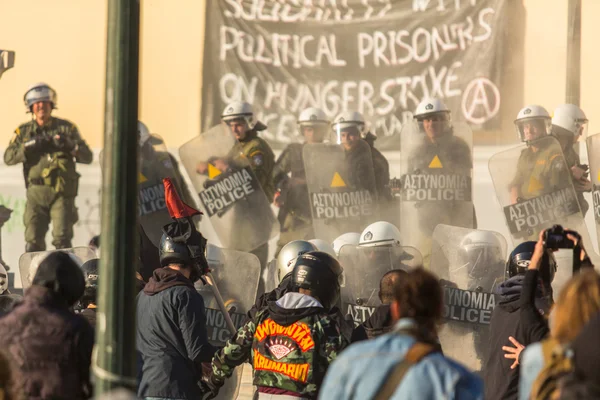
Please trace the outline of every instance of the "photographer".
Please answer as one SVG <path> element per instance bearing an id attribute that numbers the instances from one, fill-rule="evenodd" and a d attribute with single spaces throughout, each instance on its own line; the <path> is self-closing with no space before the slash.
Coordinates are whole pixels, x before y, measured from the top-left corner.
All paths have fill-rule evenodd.
<path id="1" fill-rule="evenodd" d="M 497 304 L 492 313 L 490 324 L 490 340 L 483 370 L 486 399 L 517 399 L 519 372 L 517 359 L 522 346 L 541 340 L 548 332 L 548 327 L 543 315 L 547 315 L 552 304 L 552 291 L 551 286 L 556 270 L 556 261 L 551 251 L 543 249 L 543 231 L 538 243 L 530 241 L 519 244 L 511 253 L 506 264 L 506 281 L 499 285 L 496 292 L 498 296 Z M 515 352 L 506 355 L 502 352 L 511 344 L 517 346 Z M 536 267 L 528 273 L 528 266 Z"/>

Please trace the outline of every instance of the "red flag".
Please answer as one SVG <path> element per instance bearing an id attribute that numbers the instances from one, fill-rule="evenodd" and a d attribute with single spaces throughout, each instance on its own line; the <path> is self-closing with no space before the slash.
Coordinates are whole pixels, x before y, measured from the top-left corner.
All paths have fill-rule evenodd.
<path id="1" fill-rule="evenodd" d="M 163 181 L 165 193 L 165 199 L 169 214 L 172 218 L 177 219 L 189 217 L 196 215 L 202 215 L 203 213 L 187 205 L 181 200 L 173 183 L 171 178 L 164 178 Z"/>

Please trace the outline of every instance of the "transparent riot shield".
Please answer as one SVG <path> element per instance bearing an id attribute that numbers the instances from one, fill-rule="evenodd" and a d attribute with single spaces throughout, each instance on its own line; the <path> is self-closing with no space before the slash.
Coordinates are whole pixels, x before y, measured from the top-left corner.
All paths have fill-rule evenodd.
<path id="1" fill-rule="evenodd" d="M 180 158 L 199 196 L 202 210 L 210 220 L 223 247 L 240 251 L 250 251 L 266 243 L 278 234 L 279 226 L 270 204 L 253 171 L 247 158 L 243 155 L 241 146 L 229 130 L 224 125 L 218 125 L 183 145 L 179 150 Z"/>
<path id="2" fill-rule="evenodd" d="M 154 245 L 159 246 L 163 226 L 172 222 L 165 201 L 163 179 L 171 177 L 179 195 L 186 204 L 196 208 L 195 203 L 172 155 L 168 152 L 165 142 L 160 136 L 153 134 L 139 147 L 138 204 L 139 222 Z M 104 164 L 104 152 L 100 152 L 100 159 L 101 169 Z"/>
<path id="3" fill-rule="evenodd" d="M 242 326 L 246 314 L 254 304 L 257 294 L 260 271 L 260 264 L 257 257 L 253 254 L 207 245 L 207 258 L 215 283 L 237 330 Z M 203 296 L 207 310 L 207 326 L 209 341 L 215 346 L 223 346 L 231 336 L 224 316 L 218 305 L 213 292 L 209 286 L 199 281 L 196 284 L 196 289 Z"/>
<path id="4" fill-rule="evenodd" d="M 344 274 L 341 292 L 342 315 L 351 315 L 356 326 L 366 321 L 375 311 L 376 307 L 382 304 L 378 295 L 381 277 L 390 270 L 401 270 L 408 271 L 422 264 L 422 256 L 416 248 L 410 247 L 363 247 L 346 245 L 340 249 L 339 261 L 344 270 Z"/>
<path id="5" fill-rule="evenodd" d="M 61 251 L 69 253 L 80 266 L 87 261 L 98 258 L 94 251 L 88 247 L 82 247 L 78 247 L 49 251 L 23 253 L 19 259 L 19 270 L 21 278 L 23 290 L 29 288 L 40 264 L 48 255 L 54 252 Z"/>
<path id="6" fill-rule="evenodd" d="M 514 245 L 529 240 L 537 241 L 540 231 L 556 224 L 575 230 L 581 234 L 585 243 L 589 243 L 589 236 L 571 179 L 571 174 L 558 141 L 553 137 L 547 136 L 528 145 L 524 144 L 496 154 L 491 157 L 488 165 L 498 201 L 503 209 L 504 216 Z"/>
<path id="7" fill-rule="evenodd" d="M 594 218 L 597 236 L 597 243 L 600 250 L 600 134 L 596 134 L 587 138 L 586 142 L 587 148 L 590 175 L 590 179 L 592 182 L 592 190 L 593 208 Z"/>
<path id="8" fill-rule="evenodd" d="M 444 353 L 466 365 L 472 370 L 481 371 L 483 359 L 488 343 L 491 314 L 496 304 L 495 287 L 504 280 L 505 259 L 507 251 L 506 239 L 497 232 L 477 230 L 445 225 L 437 225 L 433 234 L 430 269 L 440 278 L 444 291 L 444 323 L 439 331 L 439 337 Z"/>
<path id="9" fill-rule="evenodd" d="M 345 151 L 341 145 L 331 144 L 306 144 L 303 149 L 303 157 L 310 200 L 312 218 L 315 237 L 330 243 L 340 235 L 347 232 L 361 232 L 364 227 L 377 220 L 377 196 L 370 150 L 367 143 L 359 140 L 357 147 L 350 151 Z"/>
<path id="10" fill-rule="evenodd" d="M 450 125 L 449 121 L 426 121 L 405 124 L 401 132 L 402 150 L 402 175 L 400 181 L 401 209 L 400 213 L 402 244 L 416 247 L 423 255 L 427 267 L 431 252 L 431 237 L 437 224 L 446 224 L 471 228 L 475 226 L 475 214 L 472 199 L 472 132 L 468 125 L 461 123 Z"/>

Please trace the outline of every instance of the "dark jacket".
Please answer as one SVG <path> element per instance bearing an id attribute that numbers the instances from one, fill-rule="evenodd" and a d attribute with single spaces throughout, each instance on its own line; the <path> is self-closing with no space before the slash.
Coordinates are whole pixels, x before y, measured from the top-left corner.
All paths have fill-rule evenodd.
<path id="1" fill-rule="evenodd" d="M 91 355 L 94 342 L 94 331 L 84 318 L 71 312 L 67 303 L 45 287 L 33 285 L 26 292 L 23 303 L 17 305 L 13 311 L 0 319 L 0 348 L 5 349 L 12 358 L 14 369 L 16 388 L 23 393 L 27 399 L 85 399 L 91 397 L 90 371 Z"/>
<path id="2" fill-rule="evenodd" d="M 490 325 L 490 340 L 483 370 L 486 400 L 505 399 L 518 399 L 519 367 L 511 370 L 513 360 L 505 358 L 502 346 L 513 346 L 507 337 L 513 336 L 518 342 L 526 346 L 544 339 L 548 332 L 548 325 L 541 313 L 545 314 L 550 310 L 551 301 L 545 301 L 537 285 L 538 270 L 528 270 L 525 275 L 514 276 L 501 284 L 497 291 L 500 299 L 498 304 L 492 313 Z M 535 306 L 530 305 L 534 296 L 535 296 Z"/>
<path id="3" fill-rule="evenodd" d="M 162 268 L 154 271 L 153 275 L 137 298 L 137 348 L 141 358 L 140 382 L 138 389 L 138 397 L 161 397 L 183 399 L 194 399 L 201 398 L 202 392 L 198 384 L 201 377 L 201 363 L 210 361 L 216 349 L 208 343 L 204 302 L 200 294 L 195 291 L 193 283 L 183 275 L 176 271 L 168 268 Z"/>
<path id="4" fill-rule="evenodd" d="M 389 163 L 383 154 L 379 150 L 375 148 L 374 143 L 377 138 L 378 137 L 368 131 L 364 139 L 369 145 L 371 149 L 376 185 L 380 201 L 381 200 L 391 200 L 392 198 L 391 192 L 389 188 L 390 174 L 389 167 Z"/>
<path id="5" fill-rule="evenodd" d="M 350 171 L 350 182 L 348 182 L 352 188 L 362 190 L 368 190 L 376 199 L 377 192 L 373 162 L 370 146 L 363 140 L 358 140 L 355 145 L 351 150 L 346 150 L 346 161 L 348 164 Z"/>
<path id="6" fill-rule="evenodd" d="M 80 312 L 81 316 L 85 318 L 92 327 L 95 328 L 96 324 L 96 315 L 97 309 L 95 308 L 87 308 Z"/>
<path id="7" fill-rule="evenodd" d="M 355 328 L 352 334 L 351 341 L 352 343 L 363 340 L 372 339 L 386 333 L 390 332 L 394 325 L 391 315 L 389 305 L 380 305 L 375 310 L 373 314 L 362 324 Z"/>

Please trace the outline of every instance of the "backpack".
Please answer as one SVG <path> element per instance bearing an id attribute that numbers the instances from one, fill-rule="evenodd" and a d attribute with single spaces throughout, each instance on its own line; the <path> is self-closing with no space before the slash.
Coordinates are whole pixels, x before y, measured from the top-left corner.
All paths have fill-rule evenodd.
<path id="1" fill-rule="evenodd" d="M 536 378 L 532 386 L 532 390 L 530 394 L 530 399 L 537 400 L 560 399 L 559 383 L 560 379 L 570 373 L 573 369 L 573 362 L 568 350 L 554 339 L 550 338 L 541 342 L 544 364 L 542 369 Z"/>

